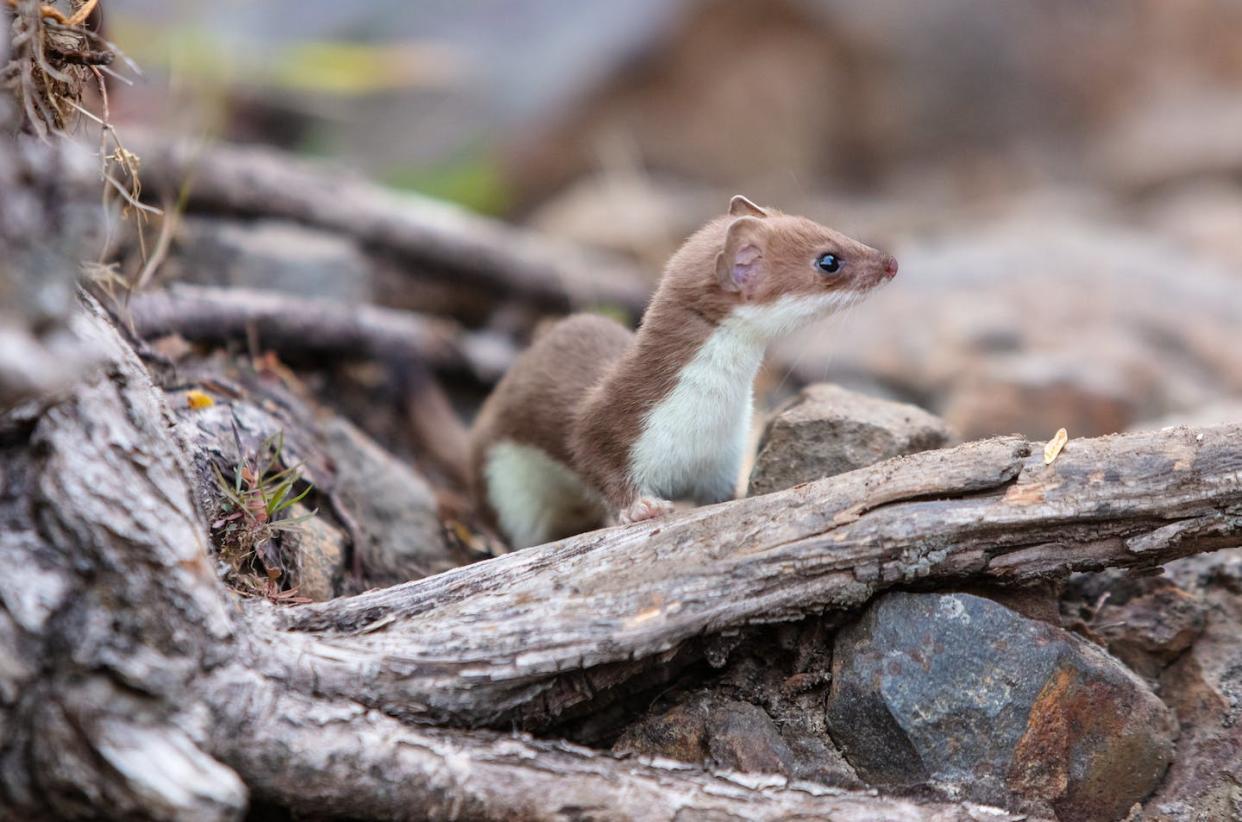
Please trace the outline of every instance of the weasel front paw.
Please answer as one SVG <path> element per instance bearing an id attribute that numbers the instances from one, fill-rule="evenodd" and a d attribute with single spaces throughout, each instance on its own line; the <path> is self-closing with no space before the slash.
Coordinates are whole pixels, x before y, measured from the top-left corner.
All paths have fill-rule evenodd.
<path id="1" fill-rule="evenodd" d="M 674 509 L 674 504 L 666 500 L 649 497 L 642 497 L 637 500 L 626 509 L 621 512 L 618 519 L 621 524 L 628 524 L 657 518 L 672 513 Z"/>

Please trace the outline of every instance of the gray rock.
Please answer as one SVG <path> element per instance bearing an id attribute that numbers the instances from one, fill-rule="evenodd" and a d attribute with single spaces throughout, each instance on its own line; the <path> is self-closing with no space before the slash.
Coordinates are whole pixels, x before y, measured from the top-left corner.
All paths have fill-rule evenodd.
<path id="1" fill-rule="evenodd" d="M 832 735 L 860 776 L 877 787 L 907 791 L 930 787 L 948 794 L 1069 820 L 1118 819 L 1156 787 L 1172 758 L 1177 728 L 1169 711 L 1136 675 L 1093 645 L 1048 624 L 1025 619 L 993 601 L 966 594 L 891 593 L 878 600 L 856 624 L 840 632 L 836 642 L 827 718 Z"/>
<path id="2" fill-rule="evenodd" d="M 749 483 L 749 495 L 766 494 L 806 482 L 843 473 L 893 457 L 941 447 L 951 439 L 951 433 L 943 421 L 913 405 L 878 399 L 828 384 L 808 386 L 793 400 L 777 411 L 766 427 Z"/>
<path id="3" fill-rule="evenodd" d="M 296 564 L 294 584 L 299 595 L 315 601 L 325 601 L 336 596 L 343 575 L 346 535 L 338 528 L 330 524 L 322 516 L 310 516 L 282 533 L 282 544 Z M 310 512 L 298 503 L 289 510 L 289 518 L 303 518 Z"/>
<path id="4" fill-rule="evenodd" d="M 325 449 L 336 467 L 335 490 L 357 525 L 361 543 L 357 547 L 368 582 L 375 585 L 394 584 L 445 570 L 458 564 L 450 556 L 437 510 L 435 492 L 426 480 L 412 468 L 391 455 L 344 418 L 335 417 L 324 424 Z"/>
<path id="5" fill-rule="evenodd" d="M 170 268 L 174 279 L 205 285 L 238 286 L 277 291 L 308 297 L 330 298 L 350 302 L 369 302 L 373 296 L 374 265 L 352 240 L 331 233 L 284 221 L 267 219 L 248 222 L 201 216 L 187 218 L 179 229 Z"/>
<path id="6" fill-rule="evenodd" d="M 665 757 L 734 771 L 791 775 L 795 769 L 795 755 L 769 715 L 760 707 L 746 702 L 723 698 L 710 692 L 697 692 L 663 713 L 648 717 L 629 727 L 613 747 L 614 753 Z"/>

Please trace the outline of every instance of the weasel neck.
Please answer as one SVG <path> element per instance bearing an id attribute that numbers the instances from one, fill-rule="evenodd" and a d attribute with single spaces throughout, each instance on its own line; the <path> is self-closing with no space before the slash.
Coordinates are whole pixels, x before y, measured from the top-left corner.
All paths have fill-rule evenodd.
<path id="1" fill-rule="evenodd" d="M 724 328 L 736 337 L 748 339 L 755 344 L 766 345 L 768 340 L 760 327 L 748 314 L 746 307 L 730 300 L 703 298 L 698 295 L 688 295 L 675 284 L 666 289 L 662 287 L 644 315 L 636 335 L 637 347 L 650 349 L 669 348 L 668 343 L 689 349 L 686 360 L 717 331 Z"/>
<path id="2" fill-rule="evenodd" d="M 664 303 L 656 305 L 646 315 L 626 358 L 630 367 L 645 374 L 651 386 L 658 387 L 656 402 L 673 390 L 706 392 L 709 396 L 720 395 L 726 383 L 742 386 L 749 392 L 772 336 L 762 322 L 738 309 L 713 314 L 698 307 Z"/>
<path id="3" fill-rule="evenodd" d="M 647 409 L 629 457 L 629 472 L 641 493 L 669 499 L 691 498 L 701 503 L 720 501 L 732 497 L 746 444 L 752 413 L 753 382 L 764 357 L 767 339 L 748 322 L 731 317 L 717 324 L 693 312 L 661 312 L 652 322 L 644 321 L 644 330 L 634 346 L 635 357 L 662 370 L 664 390 Z"/>

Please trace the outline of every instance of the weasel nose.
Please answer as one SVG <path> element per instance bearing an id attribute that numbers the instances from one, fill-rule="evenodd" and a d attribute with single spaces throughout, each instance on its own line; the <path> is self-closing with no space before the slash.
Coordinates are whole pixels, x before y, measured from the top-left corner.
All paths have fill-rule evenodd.
<path id="1" fill-rule="evenodd" d="M 894 256 L 886 255 L 883 260 L 882 263 L 884 274 L 888 279 L 892 279 L 896 274 L 898 270 L 898 263 Z"/>

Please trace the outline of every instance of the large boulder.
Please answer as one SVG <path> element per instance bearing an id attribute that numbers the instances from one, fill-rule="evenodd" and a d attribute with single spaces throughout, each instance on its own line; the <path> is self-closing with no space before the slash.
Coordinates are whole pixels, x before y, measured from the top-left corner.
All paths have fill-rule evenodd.
<path id="1" fill-rule="evenodd" d="M 767 425 L 760 443 L 760 450 L 750 477 L 749 494 L 754 495 L 769 493 L 791 487 L 797 484 L 843 473 L 893 457 L 941 447 L 952 438 L 948 427 L 938 418 L 913 405 L 874 398 L 830 384 L 816 384 L 808 387 L 789 403 L 777 411 Z"/>
<path id="2" fill-rule="evenodd" d="M 895 790 L 934 789 L 944 793 L 1068 820 L 1120 819 L 1157 786 L 1172 758 L 1177 728 L 1169 711 L 1136 675 L 1095 646 L 1049 624 L 1026 619 L 993 601 L 967 594 L 890 593 L 879 599 L 857 623 L 837 634 L 828 712 L 830 732 L 860 776 L 877 787 Z"/>

